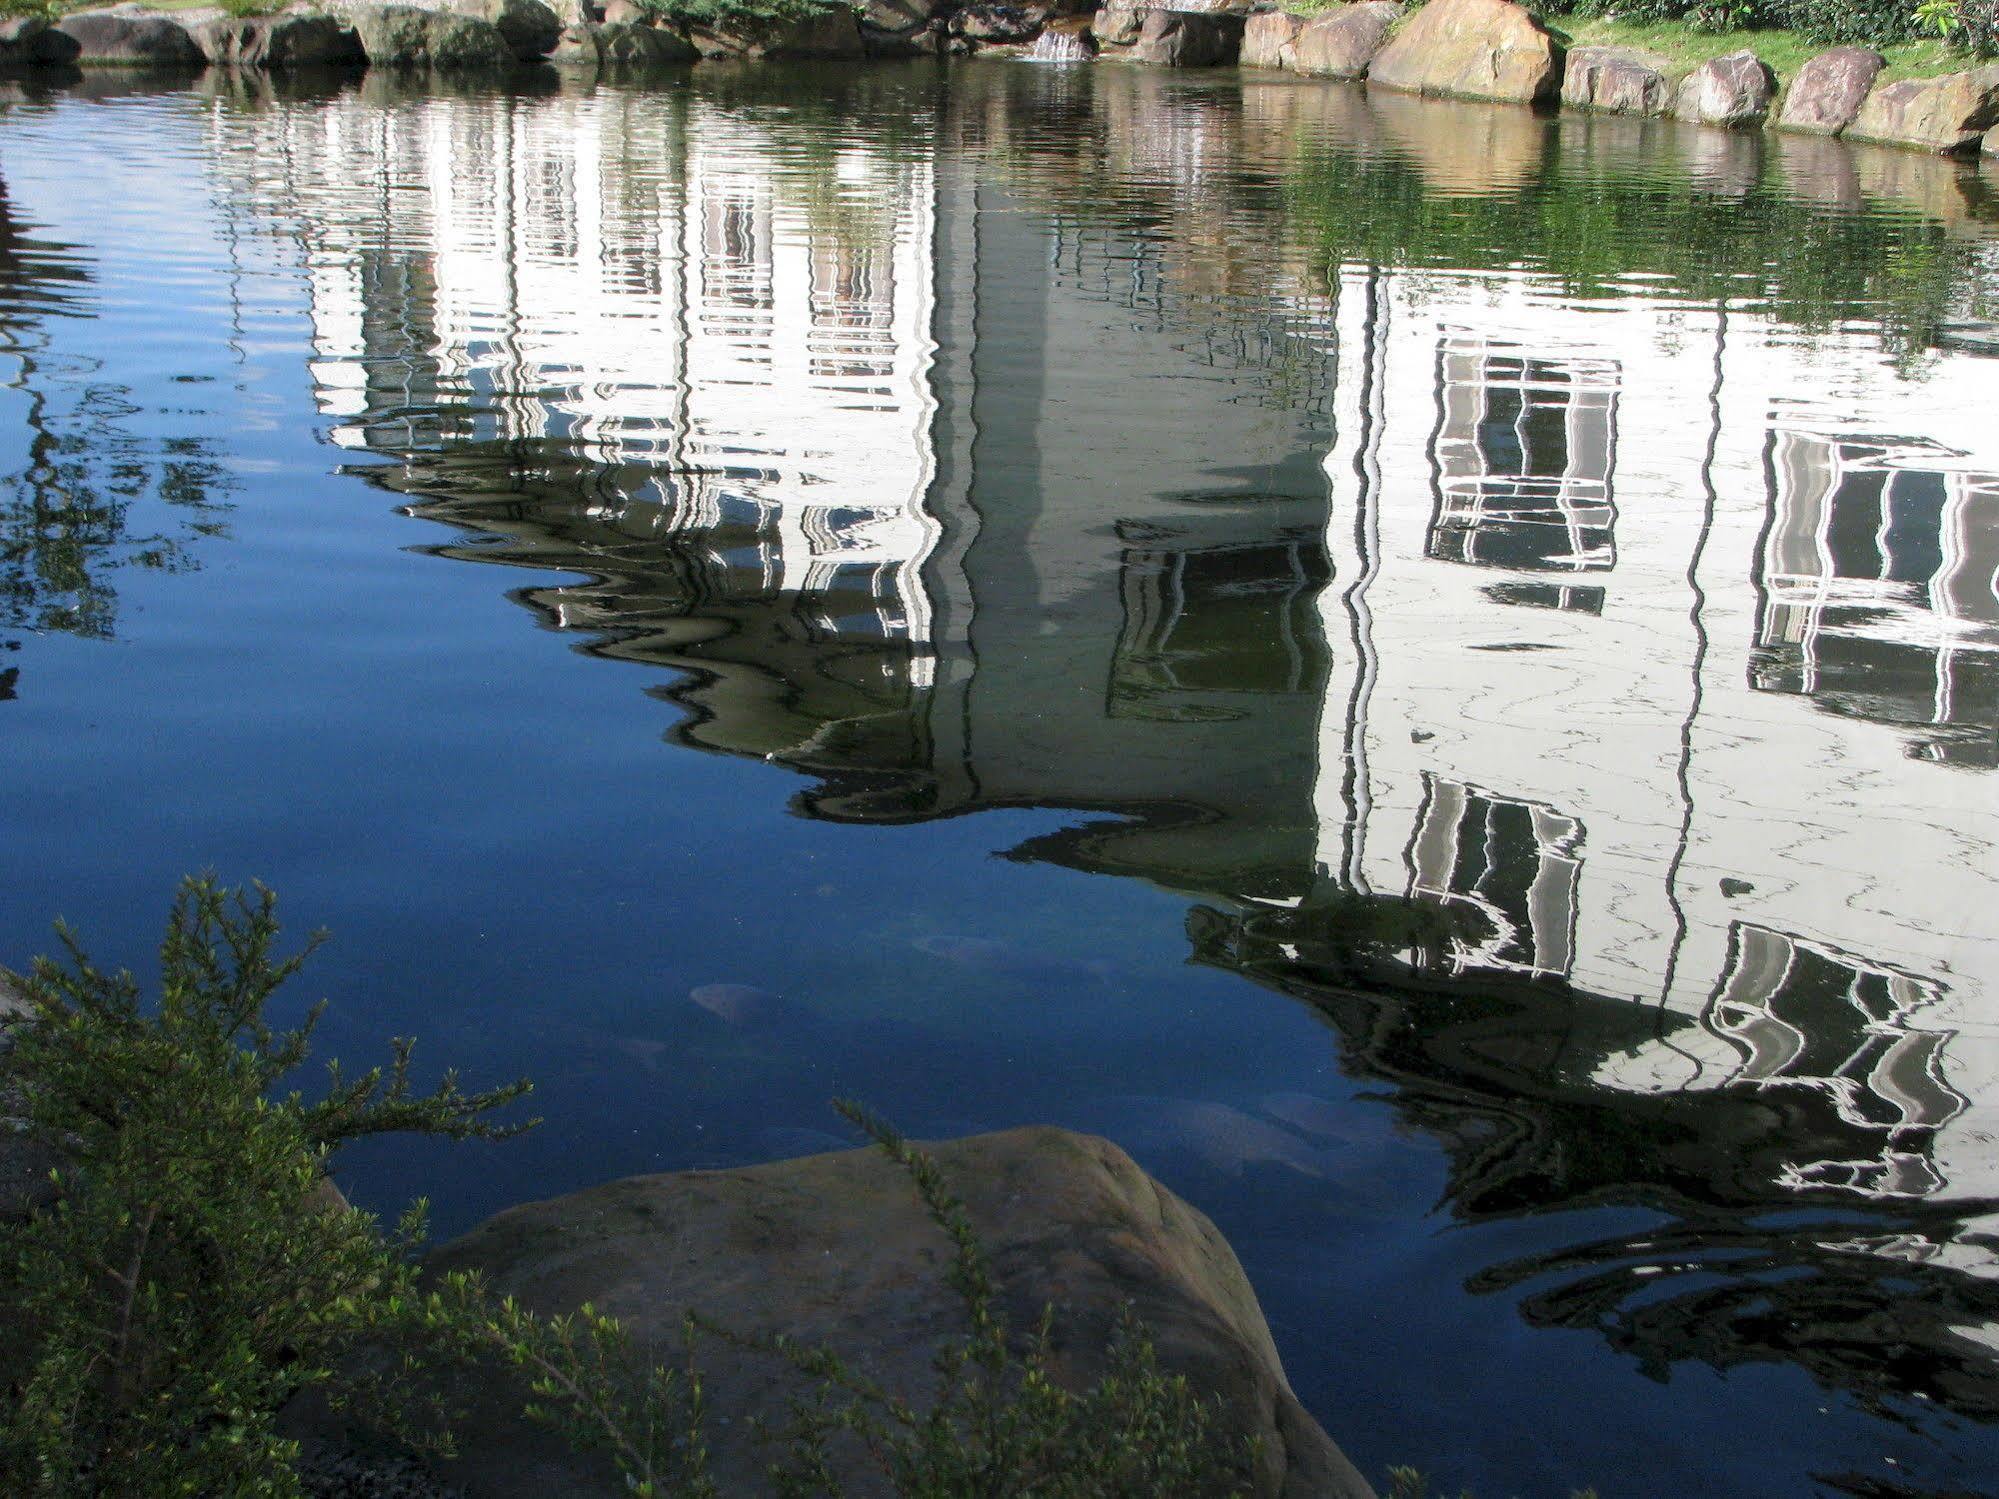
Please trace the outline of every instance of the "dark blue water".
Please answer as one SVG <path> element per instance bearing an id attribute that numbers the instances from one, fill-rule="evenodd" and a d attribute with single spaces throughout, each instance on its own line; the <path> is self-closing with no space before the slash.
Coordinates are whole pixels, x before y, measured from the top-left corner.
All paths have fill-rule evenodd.
<path id="1" fill-rule="evenodd" d="M 1245 1261 L 1299 1394 L 1367 1472 L 1406 1462 L 1485 1495 L 1978 1491 L 1995 1458 L 1999 885 L 1999 465 L 1991 170 L 1810 144 L 1375 99 L 1336 87 L 988 65 L 695 75 L 652 88 L 429 94 L 367 84 L 290 96 L 112 87 L 9 100 L 0 119 L 0 828 L 0 956 L 23 962 L 64 915 L 102 959 L 143 965 L 180 874 L 268 881 L 298 930 L 331 929 L 292 1000 L 331 999 L 322 1048 L 362 1063 L 401 1033 L 475 1083 L 532 1075 L 543 1128 L 506 1145 L 355 1150 L 343 1183 L 384 1212 L 422 1193 L 447 1234 L 508 1203 L 632 1172 L 800 1155 L 845 1141 L 827 1099 L 857 1094 L 920 1136 L 1049 1121 L 1108 1134 L 1217 1221 Z"/>

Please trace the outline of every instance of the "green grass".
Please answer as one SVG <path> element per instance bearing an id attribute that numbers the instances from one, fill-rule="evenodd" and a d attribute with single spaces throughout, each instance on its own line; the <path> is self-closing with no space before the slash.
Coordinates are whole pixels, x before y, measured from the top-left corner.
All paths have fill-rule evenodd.
<path id="1" fill-rule="evenodd" d="M 1611 46 L 1645 54 L 1653 65 L 1670 76 L 1684 75 L 1710 59 L 1745 49 L 1755 51 L 1784 81 L 1794 76 L 1806 60 L 1828 49 L 1828 45 L 1785 30 L 1710 31 L 1698 29 L 1682 21 L 1644 23 L 1602 18 L 1587 19 L 1562 17 L 1551 28 L 1567 36 L 1570 46 Z M 1889 44 L 1878 48 L 1890 63 L 1883 77 L 1919 79 L 1974 67 L 1977 61 L 1940 40 Z"/>

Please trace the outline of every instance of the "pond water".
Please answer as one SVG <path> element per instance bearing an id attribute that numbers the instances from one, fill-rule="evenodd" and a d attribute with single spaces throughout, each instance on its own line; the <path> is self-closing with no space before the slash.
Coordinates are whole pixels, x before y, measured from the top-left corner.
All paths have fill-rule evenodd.
<path id="1" fill-rule="evenodd" d="M 1999 1464 L 1999 334 L 1999 170 L 1805 141 L 1417 102 L 1283 78 L 986 64 L 700 71 L 637 89 L 540 79 L 516 92 L 98 83 L 0 104 L 0 956 L 21 963 L 65 914 L 101 957 L 142 965 L 179 874 L 269 881 L 297 925 L 333 931 L 292 999 L 331 998 L 324 1048 L 363 1061 L 399 1032 L 478 1082 L 533 1075 L 545 1127 L 507 1145 L 356 1151 L 348 1190 L 382 1210 L 426 1192 L 446 1233 L 508 1203 L 631 1172 L 799 1155 L 844 1141 L 827 1099 L 858 1094 L 919 1135 L 1046 1121 L 1106 1133 L 1218 1221 L 1245 1261 L 1300 1395 L 1367 1472 L 1406 1462 L 1489 1496 L 1975 1492 Z"/>

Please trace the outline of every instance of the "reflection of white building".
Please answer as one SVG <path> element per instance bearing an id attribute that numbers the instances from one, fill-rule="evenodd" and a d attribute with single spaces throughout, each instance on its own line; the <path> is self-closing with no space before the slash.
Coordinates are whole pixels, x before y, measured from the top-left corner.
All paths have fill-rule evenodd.
<path id="1" fill-rule="evenodd" d="M 798 596 L 800 612 L 851 629 L 853 594 L 873 599 L 874 629 L 920 642 L 929 628 L 918 572 L 938 533 L 923 504 L 931 477 L 932 165 L 855 149 L 832 163 L 832 179 L 786 167 L 782 147 L 750 123 L 674 95 L 603 93 L 586 98 L 533 101 L 493 99 L 380 111 L 350 94 L 286 126 L 315 134 L 308 150 L 284 151 L 266 120 L 220 156 L 252 175 L 250 188 L 311 209 L 301 216 L 308 238 L 319 397 L 340 445 L 401 455 L 481 442 L 507 445 L 531 468 L 535 441 L 558 441 L 570 457 L 658 470 L 642 491 L 600 495 L 607 522 L 630 506 L 649 534 L 728 527 L 754 533 L 767 588 Z"/>
<path id="2" fill-rule="evenodd" d="M 1335 664 L 1321 733 L 1321 868 L 1351 885 L 1476 911 L 1454 959 L 1460 969 L 1539 974 L 1699 1020 L 1600 1068 L 1601 1084 L 1652 1091 L 1748 1086 L 1819 1088 L 1850 1122 L 1882 1132 L 1878 1159 L 1796 1162 L 1797 1181 L 1907 1194 L 1999 1191 L 1999 923 L 1999 799 L 1990 776 L 1999 724 L 1999 448 L 1980 459 L 1955 450 L 1977 411 L 1999 410 L 1999 366 L 1953 357 L 1924 384 L 1902 380 L 1860 336 L 1799 340 L 1755 315 L 1625 299 L 1596 309 L 1539 298 L 1529 280 L 1373 274 L 1375 296 L 1341 298 L 1339 442 L 1329 459 L 1334 584 L 1320 598 Z"/>

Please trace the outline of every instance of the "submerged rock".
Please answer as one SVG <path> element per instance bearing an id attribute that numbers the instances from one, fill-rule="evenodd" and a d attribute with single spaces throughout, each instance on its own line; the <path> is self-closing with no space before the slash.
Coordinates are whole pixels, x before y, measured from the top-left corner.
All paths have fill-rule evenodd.
<path id="1" fill-rule="evenodd" d="M 1665 115 L 1672 106 L 1673 92 L 1665 76 L 1635 54 L 1608 47 L 1584 47 L 1568 53 L 1561 93 L 1562 103 L 1571 107 L 1616 114 L 1651 117 Z"/>
<path id="2" fill-rule="evenodd" d="M 210 63 L 217 66 L 275 71 L 360 65 L 367 59 L 355 28 L 333 16 L 284 13 L 275 15 L 210 20 L 195 27 L 192 36 Z"/>
<path id="3" fill-rule="evenodd" d="M 1430 0 L 1382 50 L 1369 69 L 1369 83 L 1405 92 L 1504 102 L 1533 103 L 1552 98 L 1561 86 L 1563 49 L 1539 19 L 1512 0 Z"/>
<path id="4" fill-rule="evenodd" d="M 810 1020 L 813 1016 L 805 1008 L 774 993 L 751 985 L 724 982 L 700 985 L 689 991 L 689 997 L 694 1004 L 729 1025 L 741 1028 L 765 1028 L 782 1024 L 797 1025 Z"/>
<path id="5" fill-rule="evenodd" d="M 166 17 L 122 6 L 116 9 L 74 12 L 63 17 L 57 27 L 78 43 L 76 61 L 82 65 L 200 69 L 208 63 L 202 49 L 184 26 Z"/>
<path id="6" fill-rule="evenodd" d="M 434 1269 L 481 1271 L 492 1288 L 541 1313 L 569 1312 L 586 1301 L 620 1320 L 639 1342 L 673 1354 L 687 1308 L 750 1337 L 780 1333 L 833 1347 L 894 1392 L 918 1399 L 935 1387 L 934 1348 L 965 1330 L 962 1308 L 941 1277 L 947 1244 L 921 1211 L 905 1174 L 874 1151 L 847 1151 L 743 1169 L 638 1177 L 504 1212 L 432 1255 Z M 1162 1365 L 1220 1406 L 1219 1429 L 1263 1438 L 1255 1494 L 1293 1499 L 1362 1499 L 1370 1488 L 1292 1395 L 1260 1309 L 1234 1254 L 1215 1226 L 1103 1140 L 1040 1127 L 983 1135 L 932 1148 L 988 1251 L 1000 1302 L 1015 1328 L 1030 1329 L 1045 1304 L 1056 1307 L 1058 1378 L 1083 1385 L 1102 1371 L 1109 1338 L 1127 1302 L 1154 1336 Z M 470 1408 L 448 1476 L 475 1499 L 621 1493 L 609 1466 L 518 1417 L 519 1395 L 496 1373 L 456 1389 Z M 765 1452 L 747 1437 L 752 1417 L 781 1421 L 801 1385 L 788 1368 L 765 1356 L 709 1339 L 701 1347 L 716 1476 L 723 1494 L 762 1493 Z M 837 1459 L 850 1478 L 859 1465 L 844 1451 Z"/>
<path id="7" fill-rule="evenodd" d="M 1999 123 L 1999 63 L 1980 68 L 1929 79 L 1901 81 L 1873 87 L 1844 136 L 1849 139 L 1912 146 L 1948 155 L 1977 150 L 1984 133 Z"/>
<path id="8" fill-rule="evenodd" d="M 1776 92 L 1775 75 L 1753 51 L 1743 50 L 1704 62 L 1680 84 L 1674 107 L 1679 119 L 1730 129 L 1760 126 L 1767 116 Z"/>
<path id="9" fill-rule="evenodd" d="M 1293 42 L 1291 66 L 1300 73 L 1320 77 L 1349 80 L 1364 77 L 1388 39 L 1390 31 L 1403 12 L 1398 0 L 1361 0 L 1310 19 Z"/>
<path id="10" fill-rule="evenodd" d="M 1778 123 L 1784 129 L 1812 134 L 1837 135 L 1853 122 L 1886 62 L 1882 54 L 1865 47 L 1846 46 L 1818 54 L 1801 66 L 1786 92 Z"/>

